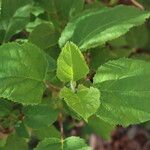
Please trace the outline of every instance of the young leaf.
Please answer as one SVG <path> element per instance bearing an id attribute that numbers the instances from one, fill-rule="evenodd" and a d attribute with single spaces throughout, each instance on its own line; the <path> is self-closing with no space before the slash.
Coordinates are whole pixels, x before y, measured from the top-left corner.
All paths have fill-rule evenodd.
<path id="1" fill-rule="evenodd" d="M 55 138 L 48 138 L 39 143 L 39 145 L 33 150 L 91 150 L 91 148 L 86 145 L 84 140 L 79 138 L 80 137 L 70 137 L 68 138 L 63 141 L 59 139 Z"/>
<path id="2" fill-rule="evenodd" d="M 37 47 L 31 44 L 27 43 L 20 45 L 14 42 L 6 44 L 0 46 L 0 72 L 1 70 L 0 79 L 0 97 L 6 98 L 13 101 L 18 102 L 25 104 L 31 104 L 40 103 L 40 102 L 42 98 L 44 87 L 44 82 L 46 75 L 48 64 L 44 53 Z"/>
<path id="3" fill-rule="evenodd" d="M 85 77 L 89 71 L 89 69 L 86 63 L 82 54 L 76 45 L 71 42 L 67 42 L 65 46 L 63 47 L 62 51 L 59 56 L 57 60 L 57 76 L 61 81 L 66 82 L 72 81 L 76 81 L 80 79 Z"/>
<path id="4" fill-rule="evenodd" d="M 52 108 L 47 105 L 36 105 L 32 106 L 29 106 L 25 107 L 23 112 L 24 112 L 25 117 L 24 118 L 24 123 L 28 125 L 29 127 L 34 128 L 38 128 L 47 127 L 53 123 L 57 120 L 58 112 Z"/>
<path id="5" fill-rule="evenodd" d="M 149 107 L 150 103 L 149 99 L 150 97 L 150 77 L 149 79 L 150 73 L 150 63 L 145 61 L 130 59 L 123 58 L 118 60 L 110 61 L 108 62 L 98 69 L 98 70 L 94 78 L 94 83 L 96 88 L 97 87 L 101 92 L 101 106 L 97 113 L 97 116 L 101 118 L 103 120 L 112 124 L 119 124 L 127 126 L 127 125 L 132 124 L 143 122 L 149 120 L 150 116 L 150 111 Z"/>
<path id="6" fill-rule="evenodd" d="M 56 45 L 58 40 L 59 35 L 60 34 L 56 33 L 54 26 L 50 23 L 43 23 L 39 25 L 31 32 L 31 33 L 29 37 L 29 41 L 36 45 L 42 49 L 45 49 L 52 46 Z"/>
<path id="7" fill-rule="evenodd" d="M 61 47 L 69 40 L 73 42 L 78 45 L 81 50 L 84 50 L 89 49 L 92 47 L 96 47 L 96 46 L 105 44 L 106 41 L 112 40 L 126 33 L 131 28 L 134 26 L 138 26 L 144 22 L 146 18 L 149 18 L 150 14 L 150 12 L 145 11 L 141 11 L 136 8 L 127 6 L 124 6 L 120 5 L 122 6 L 118 6 L 111 8 L 106 8 L 99 10 L 91 10 L 84 13 L 78 17 L 69 22 L 65 29 L 62 33 L 61 37 L 59 41 L 59 44 Z"/>
<path id="8" fill-rule="evenodd" d="M 87 121 L 89 117 L 95 113 L 97 113 L 96 112 L 100 105 L 100 93 L 98 89 L 92 87 L 88 88 L 82 85 L 79 85 L 78 89 L 77 89 L 76 93 L 74 93 L 69 89 L 65 87 L 62 90 L 60 94 L 60 95 L 71 109 L 73 110 L 78 114 L 86 121 Z"/>

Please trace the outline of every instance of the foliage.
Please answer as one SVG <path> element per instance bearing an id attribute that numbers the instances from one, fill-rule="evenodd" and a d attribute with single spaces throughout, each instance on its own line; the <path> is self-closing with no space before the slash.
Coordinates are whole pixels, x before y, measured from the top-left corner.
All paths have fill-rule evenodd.
<path id="1" fill-rule="evenodd" d="M 141 4 L 146 5 L 145 10 L 140 10 L 141 7 L 118 5 L 116 0 L 107 4 L 97 0 L 91 4 L 81 0 L 1 0 L 0 17 L 0 150 L 55 150 L 89 150 L 91 149 L 86 142 L 89 132 L 95 133 L 105 138 L 109 138 L 110 132 L 114 129 L 116 125 L 121 125 L 126 127 L 132 124 L 139 124 L 150 120 L 150 77 L 150 48 L 149 44 L 150 40 L 150 24 L 149 20 L 150 14 L 148 5 L 146 0 L 141 0 Z M 74 125 L 83 122 L 83 128 L 89 130 L 80 134 L 81 138 L 70 135 L 70 131 L 76 126 Z M 69 117 L 74 121 L 68 123 Z"/>

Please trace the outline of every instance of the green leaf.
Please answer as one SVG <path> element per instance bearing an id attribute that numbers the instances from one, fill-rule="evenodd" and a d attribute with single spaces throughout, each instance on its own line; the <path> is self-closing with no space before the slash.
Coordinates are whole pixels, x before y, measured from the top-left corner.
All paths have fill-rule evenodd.
<path id="1" fill-rule="evenodd" d="M 110 134 L 113 130 L 115 127 L 116 126 L 109 123 L 110 122 L 105 122 L 105 121 L 95 116 L 91 116 L 93 117 L 90 117 L 87 125 L 89 128 L 88 127 L 88 131 L 90 127 L 92 133 L 94 132 L 95 134 L 100 136 L 107 140 L 110 139 Z"/>
<path id="2" fill-rule="evenodd" d="M 10 102 L 3 99 L 0 99 L 0 117 L 2 117 L 11 113 L 12 108 L 12 104 Z"/>
<path id="3" fill-rule="evenodd" d="M 92 3 L 88 4 L 90 3 L 85 4 L 84 9 L 86 10 L 90 9 L 88 10 L 95 9 L 100 9 L 104 7 L 105 7 L 105 3 L 102 1 L 96 0 L 98 1 L 92 1 Z"/>
<path id="4" fill-rule="evenodd" d="M 46 54 L 46 56 L 48 63 L 49 66 L 48 67 L 46 78 L 46 80 L 51 82 L 51 84 L 56 77 L 56 73 L 57 65 L 55 59 L 50 56 L 51 55 Z"/>
<path id="5" fill-rule="evenodd" d="M 92 60 L 90 65 L 92 69 L 96 70 L 98 67 L 106 62 L 110 59 L 113 59 L 113 56 L 110 55 L 110 51 L 106 48 L 100 48 L 102 49 L 98 48 L 96 48 L 90 51 L 92 52 L 90 53 Z"/>
<path id="6" fill-rule="evenodd" d="M 106 8 L 99 10 L 92 10 L 85 12 L 81 15 L 69 22 L 65 29 L 62 33 L 59 43 L 60 47 L 61 47 L 69 40 L 77 44 L 82 51 L 96 46 L 105 44 L 105 42 L 112 40 L 126 33 L 131 28 L 134 26 L 138 26 L 144 22 L 146 18 L 149 18 L 150 14 L 150 12 L 145 11 L 141 11 L 138 9 L 134 7 L 132 7 L 120 5 L 113 8 Z"/>
<path id="7" fill-rule="evenodd" d="M 48 11 L 51 17 L 55 17 L 55 21 L 58 18 L 63 21 L 72 17 L 79 13 L 83 8 L 84 4 L 84 0 L 38 0 L 38 1 L 43 8 L 46 9 L 47 13 Z"/>
<path id="8" fill-rule="evenodd" d="M 56 138 L 60 138 L 61 137 L 60 133 L 56 128 L 56 127 L 51 125 L 51 126 L 45 128 L 45 127 L 40 128 L 33 130 L 33 136 L 37 137 L 39 140 L 42 140 L 46 138 L 52 138 L 50 137 Z"/>
<path id="9" fill-rule="evenodd" d="M 78 114 L 70 107 L 64 102 L 66 101 L 63 101 L 63 107 L 66 113 L 70 115 L 73 119 L 80 121 L 82 120 L 82 117 Z"/>
<path id="10" fill-rule="evenodd" d="M 111 49 L 111 50 L 105 47 L 101 48 L 97 47 L 97 48 L 92 49 L 90 54 L 91 58 L 91 65 L 92 69 L 97 70 L 98 67 L 110 60 L 111 60 L 123 57 L 127 57 L 131 54 L 132 50 L 132 49 L 119 48 Z"/>
<path id="11" fill-rule="evenodd" d="M 150 63 L 150 55 L 148 53 L 144 53 L 140 54 L 141 53 L 137 53 L 135 54 L 130 58 L 137 59 L 147 61 L 149 61 Z"/>
<path id="12" fill-rule="evenodd" d="M 54 26 L 50 23 L 43 23 L 39 25 L 31 32 L 31 33 L 29 37 L 29 41 L 36 45 L 42 49 L 45 49 L 52 46 L 56 45 L 58 40 L 59 35 L 55 30 Z"/>
<path id="13" fill-rule="evenodd" d="M 127 33 L 128 35 L 128 31 L 126 34 L 119 37 L 115 39 L 113 39 L 113 40 L 108 42 L 109 45 L 114 48 L 124 48 L 128 46 L 128 44 L 125 37 L 126 35 Z"/>
<path id="14" fill-rule="evenodd" d="M 148 27 L 147 29 L 146 25 L 141 25 L 143 26 L 139 26 L 132 29 L 128 32 L 129 33 L 125 35 L 125 37 L 127 41 L 129 46 L 133 48 L 145 48 L 148 44 L 149 46 L 149 36 Z"/>
<path id="15" fill-rule="evenodd" d="M 150 103 L 149 99 L 150 97 L 150 77 L 149 79 L 150 73 L 150 63 L 144 61 L 124 58 L 108 62 L 98 69 L 98 70 L 94 78 L 94 85 L 100 90 L 101 94 L 101 106 L 97 112 L 97 116 L 101 119 L 112 124 L 118 124 L 128 126 L 128 125 L 142 122 L 146 121 L 150 119 L 150 111 L 149 107 Z"/>
<path id="16" fill-rule="evenodd" d="M 150 10 L 150 1 L 148 0 L 139 0 L 138 2 L 143 5 L 144 9 Z"/>
<path id="17" fill-rule="evenodd" d="M 28 106 L 24 108 L 24 115 L 25 115 L 24 119 L 24 123 L 28 126 L 32 128 L 38 128 L 47 127 L 52 124 L 57 120 L 58 112 L 49 106 L 47 105 L 36 105 L 32 106 Z"/>
<path id="18" fill-rule="evenodd" d="M 26 141 L 25 140 L 25 139 L 19 137 L 15 134 L 11 135 L 10 135 L 7 140 L 5 147 L 4 146 L 3 150 L 28 150 L 28 145 Z"/>
<path id="19" fill-rule="evenodd" d="M 57 9 L 58 16 L 59 14 L 60 16 L 66 18 L 64 17 L 68 18 L 71 18 L 79 13 L 83 9 L 84 5 L 84 0 L 70 0 L 72 1 L 68 0 L 55 0 L 55 4 Z"/>
<path id="20" fill-rule="evenodd" d="M 1 15 L 3 19 L 9 19 L 13 16 L 17 9 L 19 9 L 19 8 L 24 6 L 30 3 L 31 3 L 32 0 L 12 0 L 14 1 L 10 0 L 2 0 L 1 9 Z"/>
<path id="21" fill-rule="evenodd" d="M 77 89 L 76 93 L 74 93 L 69 89 L 65 87 L 62 90 L 60 94 L 60 95 L 71 109 L 73 110 L 78 114 L 86 121 L 87 121 L 89 117 L 95 113 L 97 113 L 96 112 L 100 105 L 100 93 L 98 89 L 92 87 L 88 88 L 82 85 L 79 85 L 78 89 Z"/>
<path id="22" fill-rule="evenodd" d="M 31 12 L 34 16 L 38 17 L 39 15 L 44 13 L 44 9 L 40 6 L 35 4 L 34 7 L 33 6 Z"/>
<path id="23" fill-rule="evenodd" d="M 20 45 L 14 42 L 6 44 L 0 46 L 0 72 L 1 70 L 0 78 L 0 97 L 9 99 L 10 100 L 21 103 L 26 104 L 35 104 L 40 103 L 43 93 L 45 87 L 44 85 L 44 81 L 46 77 L 47 70 L 48 64 L 44 53 L 37 47 L 31 44 L 27 43 Z"/>
<path id="24" fill-rule="evenodd" d="M 70 137 L 68 138 L 63 141 L 59 139 L 55 138 L 52 138 L 46 139 L 39 143 L 39 145 L 34 149 L 37 150 L 91 150 L 91 148 L 86 145 L 84 140 L 79 138 L 80 137 Z"/>
<path id="25" fill-rule="evenodd" d="M 5 150 L 3 148 L 5 145 L 7 140 L 7 136 L 6 136 L 0 139 L 0 150 Z"/>
<path id="26" fill-rule="evenodd" d="M 5 35 L 5 32 L 3 28 L 1 29 L 0 30 L 0 36 L 1 34 L 0 39 L 0 45 L 2 43 Z"/>
<path id="27" fill-rule="evenodd" d="M 47 21 L 43 19 L 41 19 L 37 17 L 35 20 L 29 22 L 26 26 L 26 31 L 30 33 L 39 25 L 43 23 L 47 23 Z"/>
<path id="28" fill-rule="evenodd" d="M 4 31 L 5 29 L 5 34 L 3 38 L 3 42 L 5 42 L 9 41 L 11 37 L 15 34 L 19 32 L 23 29 L 24 29 L 27 24 L 28 23 L 30 18 L 30 14 L 31 4 L 28 2 L 32 2 L 29 0 L 26 1 L 22 0 L 14 0 L 13 2 L 10 0 L 3 0 L 2 3 L 1 18 L 0 23 L 3 28 Z M 30 5 L 27 5 L 28 4 Z"/>
<path id="29" fill-rule="evenodd" d="M 89 71 L 88 67 L 86 63 L 82 54 L 76 45 L 71 42 L 67 42 L 65 46 L 63 47 L 62 51 L 59 56 L 57 60 L 57 76 L 61 81 L 66 82 L 72 81 L 76 81 L 80 79 L 85 77 Z"/>
<path id="30" fill-rule="evenodd" d="M 28 130 L 24 123 L 25 122 L 20 121 L 19 120 L 15 126 L 15 129 L 16 133 L 19 137 L 28 138 L 30 137 Z"/>

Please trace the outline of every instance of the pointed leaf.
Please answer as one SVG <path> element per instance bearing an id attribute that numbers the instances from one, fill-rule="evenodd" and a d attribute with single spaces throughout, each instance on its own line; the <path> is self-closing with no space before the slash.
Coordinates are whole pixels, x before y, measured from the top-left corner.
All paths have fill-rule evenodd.
<path id="1" fill-rule="evenodd" d="M 62 50 L 62 52 L 60 54 L 58 59 L 57 60 L 57 76 L 61 81 L 66 82 L 72 81 L 76 81 L 80 79 L 85 77 L 89 71 L 88 67 L 86 63 L 82 54 L 76 45 L 71 42 L 67 42 L 67 43 Z"/>

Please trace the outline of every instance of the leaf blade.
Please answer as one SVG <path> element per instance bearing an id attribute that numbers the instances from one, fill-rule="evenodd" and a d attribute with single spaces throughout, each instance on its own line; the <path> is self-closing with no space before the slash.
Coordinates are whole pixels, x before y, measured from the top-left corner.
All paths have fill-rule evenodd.
<path id="1" fill-rule="evenodd" d="M 21 0 L 14 0 L 13 2 L 10 0 L 2 0 L 1 9 L 1 14 L 0 23 L 4 32 L 5 32 L 3 37 L 2 38 L 2 42 L 8 42 L 14 34 L 15 34 L 23 30 L 29 21 L 30 19 L 30 12 L 32 1 L 30 0 L 25 1 Z"/>
<path id="2" fill-rule="evenodd" d="M 34 44 L 41 48 L 41 49 L 45 49 L 53 46 L 57 44 L 57 42 L 59 34 L 57 33 L 56 32 L 54 26 L 50 23 L 43 23 L 39 25 L 31 32 L 31 33 L 29 37 L 29 41 Z"/>
<path id="3" fill-rule="evenodd" d="M 67 43 L 62 50 L 62 51 L 59 56 L 57 60 L 57 77 L 62 81 L 67 82 L 72 81 L 76 81 L 80 79 L 85 77 L 89 71 L 89 69 L 86 63 L 82 54 L 76 45 L 71 42 L 67 42 Z"/>
<path id="4" fill-rule="evenodd" d="M 24 115 L 25 115 L 24 119 L 24 123 L 28 125 L 29 127 L 34 128 L 38 128 L 47 127 L 53 123 L 57 120 L 58 112 L 54 109 L 48 106 L 49 105 L 45 105 L 39 104 L 41 105 L 28 106 L 24 108 Z"/>
<path id="5" fill-rule="evenodd" d="M 78 89 L 77 89 L 76 93 L 74 93 L 69 89 L 65 87 L 66 88 L 63 88 L 60 94 L 60 95 L 71 109 L 73 110 L 78 114 L 86 121 L 87 121 L 89 117 L 95 113 L 97 113 L 96 112 L 100 105 L 100 99 L 99 101 L 100 95 L 100 91 L 99 93 L 98 89 L 92 87 L 88 88 L 82 85 L 79 85 Z"/>
<path id="6" fill-rule="evenodd" d="M 150 72 L 148 68 L 150 67 L 150 63 L 142 61 L 122 58 L 114 61 L 110 61 L 98 69 L 97 73 L 94 78 L 94 83 L 97 88 L 101 91 L 101 95 L 102 103 L 100 108 L 97 113 L 97 116 L 101 118 L 103 120 L 107 122 L 109 122 L 113 124 L 119 124 L 127 126 L 130 124 L 133 124 L 143 122 L 149 120 L 150 114 L 149 106 L 150 88 L 150 80 L 149 78 Z"/>
<path id="7" fill-rule="evenodd" d="M 70 137 L 68 138 L 63 141 L 59 140 L 61 139 L 53 138 L 48 138 L 39 143 L 39 145 L 34 149 L 37 150 L 55 150 L 53 149 L 62 150 L 92 150 L 86 145 L 84 140 L 78 137 Z"/>
<path id="8" fill-rule="evenodd" d="M 0 79 L 0 97 L 6 98 L 16 102 L 19 102 L 25 104 L 36 104 L 40 102 L 42 97 L 43 91 L 45 86 L 44 84 L 44 80 L 46 76 L 47 68 L 48 64 L 44 54 L 40 49 L 33 45 L 28 43 L 21 45 L 18 44 L 14 42 L 6 44 L 5 44 L 0 47 L 0 64 L 1 62 L 0 68 L 1 72 Z"/>
<path id="9" fill-rule="evenodd" d="M 121 5 L 113 8 L 105 8 L 101 10 L 98 10 L 88 11 L 82 14 L 81 16 L 77 17 L 69 23 L 68 24 L 62 34 L 59 40 L 59 44 L 61 48 L 68 40 L 69 40 L 77 44 L 82 51 L 101 45 L 105 44 L 106 41 L 112 40 L 124 34 L 131 28 L 138 25 L 142 24 L 145 20 L 145 19 L 150 17 L 150 13 L 145 11 L 141 11 L 133 7 L 125 6 Z"/>

